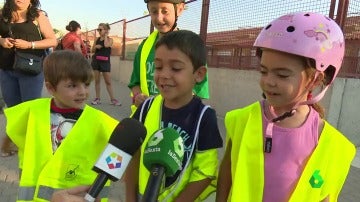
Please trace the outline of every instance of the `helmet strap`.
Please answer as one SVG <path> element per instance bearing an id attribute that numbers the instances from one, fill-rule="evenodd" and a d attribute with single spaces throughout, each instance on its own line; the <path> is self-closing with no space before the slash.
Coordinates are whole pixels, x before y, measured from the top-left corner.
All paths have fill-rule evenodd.
<path id="1" fill-rule="evenodd" d="M 271 153 L 272 147 L 272 139 L 274 123 L 279 122 L 283 120 L 288 117 L 290 117 L 294 115 L 296 111 L 296 109 L 293 109 L 279 116 L 276 115 L 274 108 L 270 105 L 269 106 L 269 110 L 272 116 L 277 118 L 273 118 L 270 123 L 269 122 L 266 128 L 265 135 L 264 152 L 269 153 Z"/>

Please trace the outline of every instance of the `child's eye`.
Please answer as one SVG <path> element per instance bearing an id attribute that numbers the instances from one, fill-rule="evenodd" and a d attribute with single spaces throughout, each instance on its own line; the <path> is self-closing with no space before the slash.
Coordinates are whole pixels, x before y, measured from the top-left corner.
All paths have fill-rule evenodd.
<path id="1" fill-rule="evenodd" d="M 177 72 L 181 71 L 182 69 L 177 67 L 173 67 L 172 70 L 172 71 Z"/>
<path id="2" fill-rule="evenodd" d="M 267 71 L 263 69 L 261 69 L 259 70 L 260 74 L 265 75 L 267 74 Z"/>
<path id="3" fill-rule="evenodd" d="M 288 78 L 289 76 L 288 75 L 278 74 L 278 77 L 281 78 Z"/>

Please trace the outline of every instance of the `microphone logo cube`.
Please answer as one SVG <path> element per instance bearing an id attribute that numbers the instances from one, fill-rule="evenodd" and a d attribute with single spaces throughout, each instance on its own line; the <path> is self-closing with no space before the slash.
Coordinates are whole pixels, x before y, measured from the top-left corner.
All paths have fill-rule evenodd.
<path id="1" fill-rule="evenodd" d="M 118 155 L 118 154 L 114 152 L 112 153 L 106 158 L 106 162 L 108 166 L 109 169 L 113 169 L 120 168 L 121 166 L 122 160 L 122 156 Z"/>
<path id="2" fill-rule="evenodd" d="M 174 146 L 174 150 L 180 158 L 183 158 L 184 154 L 184 144 L 183 139 L 179 136 L 178 138 L 173 141 Z"/>

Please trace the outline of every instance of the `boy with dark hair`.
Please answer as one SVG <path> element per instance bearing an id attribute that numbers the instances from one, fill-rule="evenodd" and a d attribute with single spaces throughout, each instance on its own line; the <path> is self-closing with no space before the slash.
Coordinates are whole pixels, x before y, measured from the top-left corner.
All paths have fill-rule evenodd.
<path id="1" fill-rule="evenodd" d="M 218 162 L 217 155 L 217 148 L 222 147 L 222 141 L 218 127 L 215 109 L 203 104 L 201 98 L 197 97 L 193 92 L 193 87 L 198 83 L 202 82 L 206 75 L 206 49 L 204 43 L 198 35 L 190 31 L 182 30 L 174 32 L 168 33 L 159 40 L 155 47 L 155 65 L 154 80 L 161 95 L 148 98 L 137 110 L 132 117 L 144 123 L 148 133 L 140 152 L 132 158 L 139 159 L 131 164 L 131 168 L 127 169 L 126 182 L 126 195 L 127 201 L 136 201 L 140 199 L 144 193 L 149 175 L 149 171 L 142 164 L 143 153 L 147 142 L 150 136 L 156 131 L 162 128 L 171 127 L 179 132 L 184 141 L 185 154 L 182 164 L 182 170 L 178 171 L 174 176 L 166 177 L 162 186 L 158 199 L 160 201 L 193 201 L 206 198 L 209 193 L 210 183 L 216 178 L 217 166 Z"/>

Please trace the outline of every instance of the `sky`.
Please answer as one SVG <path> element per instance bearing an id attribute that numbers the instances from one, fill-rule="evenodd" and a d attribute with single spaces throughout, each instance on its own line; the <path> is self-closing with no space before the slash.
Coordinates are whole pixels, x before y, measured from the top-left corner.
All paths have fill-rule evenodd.
<path id="1" fill-rule="evenodd" d="M 72 19 L 76 21 L 82 26 L 82 31 L 91 30 L 97 28 L 98 24 L 103 22 L 106 23 L 112 23 L 124 19 L 131 20 L 143 16 L 145 11 L 147 11 L 146 5 L 143 0 L 75 0 L 40 0 L 41 5 L 41 9 L 47 12 L 51 23 L 53 27 L 59 30 L 66 31 L 65 28 Z"/>

